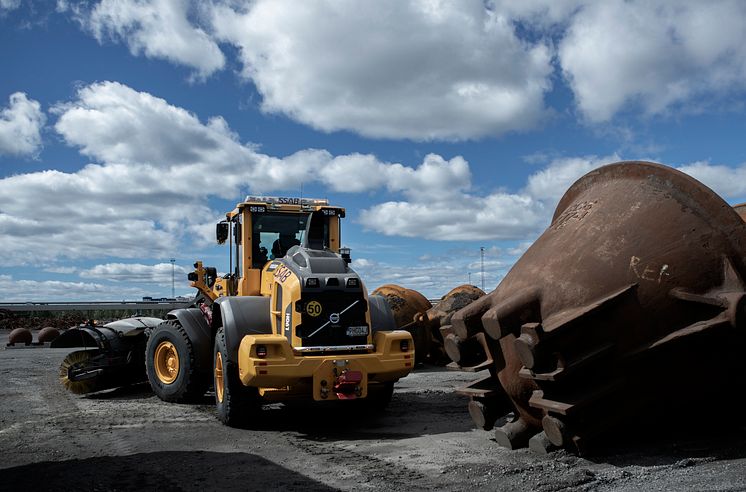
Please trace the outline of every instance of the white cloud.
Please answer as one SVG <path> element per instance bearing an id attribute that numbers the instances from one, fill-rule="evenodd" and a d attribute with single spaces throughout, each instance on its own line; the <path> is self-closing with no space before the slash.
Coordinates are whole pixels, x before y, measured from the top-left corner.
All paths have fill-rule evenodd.
<path id="1" fill-rule="evenodd" d="M 193 114 L 153 96 L 117 83 L 103 82 L 81 88 L 76 100 L 55 108 L 59 116 L 55 128 L 66 142 L 97 161 L 75 172 L 47 171 L 15 175 L 0 179 L 0 244 L 8 264 L 51 262 L 66 258 L 151 258 L 177 256 L 181 244 L 212 240 L 213 224 L 221 215 L 208 206 L 209 197 L 218 196 L 231 201 L 240 199 L 246 191 L 254 193 L 296 189 L 302 183 L 318 183 L 339 192 L 366 192 L 384 189 L 396 197 L 391 201 L 374 204 L 361 212 L 359 219 L 366 228 L 383 234 L 443 240 L 533 239 L 548 223 L 557 200 L 572 182 L 596 166 L 618 160 L 618 156 L 557 159 L 528 177 L 525 187 L 513 192 L 502 190 L 483 193 L 472 188 L 470 167 L 462 157 L 445 158 L 431 153 L 416 167 L 379 161 L 375 156 L 358 154 L 335 156 L 324 150 L 306 149 L 281 158 L 260 154 L 253 146 L 240 143 L 223 119 L 216 117 L 203 123 Z M 737 196 L 744 180 L 730 171 L 699 163 L 688 170 L 712 186 L 713 179 L 704 175 L 725 176 L 715 188 L 726 196 Z"/>
<path id="2" fill-rule="evenodd" d="M 469 187 L 471 175 L 468 163 L 461 156 L 448 160 L 436 154 L 428 154 L 417 168 L 408 167 L 397 163 L 387 163 L 381 162 L 371 155 L 351 154 L 330 159 L 319 171 L 321 181 L 331 187 L 334 191 L 345 192 L 360 192 L 384 187 L 393 192 L 400 192 L 410 196 L 429 196 L 437 194 L 445 198 Z"/>
<path id="3" fill-rule="evenodd" d="M 127 86 L 116 82 L 104 82 L 89 85 L 80 89 L 76 101 L 58 106 L 55 110 L 60 116 L 55 128 L 69 144 L 80 147 L 81 153 L 100 161 L 125 164 L 137 164 L 148 163 L 163 168 L 176 165 L 186 166 L 203 163 L 207 160 L 218 162 L 223 159 L 241 162 L 252 156 L 251 150 L 238 143 L 222 118 L 216 116 L 205 125 L 193 114 L 145 92 L 138 92 Z"/>
<path id="4" fill-rule="evenodd" d="M 0 211 L 0 244 L 10 262 L 21 263 L 67 258 L 87 258 L 113 257 L 124 258 L 169 256 L 175 253 L 185 232 L 220 215 L 207 206 L 207 195 L 218 195 L 234 199 L 239 191 L 239 184 L 251 178 L 246 172 L 254 162 L 262 158 L 235 141 L 215 119 L 204 125 L 193 115 L 162 100 L 115 83 L 100 83 L 80 89 L 78 100 L 55 109 L 60 115 L 55 127 L 68 144 L 80 147 L 82 152 L 101 162 L 70 173 L 51 170 L 12 176 L 0 179 L 0 193 L 4 198 Z"/>
<path id="5" fill-rule="evenodd" d="M 214 0 L 200 3 L 193 0 L 102 0 L 92 6 L 87 2 L 58 0 L 58 10 L 70 12 L 101 42 L 109 39 L 125 43 L 133 54 L 160 59 L 193 68 L 198 78 L 204 78 L 227 66 L 219 42 L 236 47 L 244 78 L 253 82 L 261 96 L 262 110 L 280 114 L 323 131 L 351 130 L 368 137 L 423 140 L 457 140 L 478 138 L 533 128 L 547 118 L 544 96 L 550 91 L 556 66 L 574 94 L 578 111 L 590 123 L 606 122 L 620 112 L 635 110 L 647 115 L 704 107 L 728 94 L 746 92 L 746 32 L 742 20 L 746 14 L 746 4 L 738 0 L 716 0 L 705 2 L 640 1 L 538 0 L 526 2 L 467 0 L 461 2 L 385 0 L 373 3 L 336 1 L 298 2 L 291 0 Z M 15 0 L 2 0 L 3 4 L 16 6 Z"/>
<path id="6" fill-rule="evenodd" d="M 553 160 L 549 166 L 529 176 L 525 190 L 529 195 L 546 203 L 549 208 L 553 209 L 570 186 L 578 179 L 595 168 L 622 160 L 617 154 L 604 157 L 588 156 L 584 157 L 560 158 Z"/>
<path id="7" fill-rule="evenodd" d="M 532 236 L 545 221 L 547 214 L 542 203 L 526 195 L 497 192 L 486 196 L 462 195 L 456 199 L 442 200 L 434 192 L 428 201 L 423 195 L 421 200 L 390 202 L 379 204 L 362 211 L 361 222 L 368 228 L 383 234 L 393 236 L 418 237 L 435 240 L 471 241 L 475 240 L 524 238 Z"/>
<path id="8" fill-rule="evenodd" d="M 0 275 L 0 290 L 3 294 L 4 300 L 8 302 L 25 302 L 31 299 L 38 301 L 102 301 L 111 300 L 134 299 L 147 295 L 146 291 L 136 288 L 124 288 L 120 286 L 110 286 L 98 283 L 94 283 L 59 281 L 40 281 L 20 279 L 15 279 L 9 275 Z"/>
<path id="9" fill-rule="evenodd" d="M 507 17 L 513 19 L 519 19 L 529 23 L 528 27 L 532 27 L 538 30 L 552 29 L 567 22 L 578 9 L 588 2 L 588 0 L 526 0 L 518 2 L 511 0 L 490 0 L 490 4 L 494 10 L 501 13 Z"/>
<path id="10" fill-rule="evenodd" d="M 559 44 L 559 60 L 576 98 L 580 111 L 592 122 L 606 121 L 628 107 L 640 107 L 644 113 L 658 114 L 699 97 L 715 97 L 719 94 L 746 90 L 746 33 L 743 20 L 746 16 L 746 3 L 736 0 L 726 0 L 705 2 L 631 1 L 614 0 L 605 2 L 586 2 L 569 23 L 569 28 Z"/>
<path id="11" fill-rule="evenodd" d="M 501 191 L 479 195 L 472 190 L 469 164 L 459 156 L 448 160 L 436 154 L 427 155 L 417 167 L 379 161 L 375 156 L 359 154 L 335 156 L 324 150 L 308 149 L 280 158 L 258 153 L 253 146 L 240 143 L 223 118 L 216 117 L 203 124 L 195 115 L 151 95 L 114 82 L 103 82 L 80 88 L 77 99 L 54 108 L 59 117 L 54 127 L 67 143 L 98 162 L 71 173 L 52 170 L 12 176 L 0 180 L 0 195 L 7 197 L 0 209 L 0 244 L 9 262 L 53 261 L 60 258 L 126 258 L 175 256 L 182 241 L 208 243 L 212 238 L 212 224 L 221 214 L 208 208 L 208 197 L 215 196 L 234 201 L 244 193 L 296 189 L 302 183 L 317 182 L 339 192 L 362 192 L 384 189 L 402 199 L 380 203 L 361 211 L 360 220 L 366 228 L 385 234 L 443 240 L 525 239 L 535 236 L 547 222 L 557 198 L 572 181 L 603 160 L 594 158 L 558 161 L 530 178 L 526 190 L 513 193 Z"/>
<path id="12" fill-rule="evenodd" d="M 110 263 L 97 265 L 89 269 L 81 271 L 79 274 L 81 278 L 108 280 L 114 282 L 125 282 L 152 283 L 160 285 L 171 285 L 172 279 L 172 267 L 171 263 L 160 263 L 153 265 L 148 265 L 136 263 Z M 179 265 L 173 265 L 174 278 L 178 284 L 184 284 L 186 279 L 187 269 Z"/>
<path id="13" fill-rule="evenodd" d="M 366 227 L 382 234 L 410 237 L 421 237 L 434 240 L 472 240 L 533 239 L 548 225 L 557 203 L 567 190 L 575 181 L 594 169 L 621 160 L 617 154 L 604 157 L 591 156 L 555 159 L 546 167 L 530 175 L 524 188 L 516 193 L 499 192 L 482 196 L 471 193 L 462 193 L 458 199 L 443 199 L 436 193 L 406 201 L 377 204 L 362 212 L 361 221 Z M 713 165 L 706 162 L 694 162 L 677 168 L 704 183 L 723 198 L 732 202 L 746 201 L 746 163 L 738 166 Z M 517 256 L 527 249 L 529 243 L 524 242 L 517 247 L 506 250 L 509 255 Z"/>
<path id="14" fill-rule="evenodd" d="M 722 165 L 712 165 L 706 162 L 696 162 L 679 167 L 679 170 L 688 174 L 700 181 L 712 189 L 722 197 L 727 200 L 746 201 L 746 163 L 734 168 Z"/>
<path id="15" fill-rule="evenodd" d="M 42 111 L 39 102 L 28 98 L 25 93 L 17 92 L 9 96 L 9 106 L 0 110 L 0 154 L 25 155 L 35 155 L 42 145 L 41 136 L 41 131 L 46 121 L 46 117 Z"/>
<path id="16" fill-rule="evenodd" d="M 520 257 L 530 247 L 532 243 L 528 241 L 523 241 L 514 247 L 508 248 L 506 251 L 507 255 L 513 257 Z"/>
<path id="17" fill-rule="evenodd" d="M 339 156 L 332 159 L 319 170 L 321 180 L 329 186 L 332 190 L 340 192 L 362 192 L 381 187 L 385 187 L 388 181 L 387 172 L 390 167 L 379 161 L 374 155 L 351 154 L 343 156 Z"/>
<path id="18" fill-rule="evenodd" d="M 372 155 L 356 154 L 333 156 L 325 150 L 307 149 L 282 158 L 274 157 L 259 153 L 251 146 L 240 143 L 222 118 L 214 117 L 204 124 L 193 114 L 164 100 L 115 82 L 103 82 L 81 88 L 76 101 L 58 106 L 55 110 L 60 116 L 55 127 L 68 144 L 79 147 L 82 154 L 107 164 L 107 171 L 120 189 L 123 179 L 129 186 L 128 193 L 137 190 L 146 194 L 162 187 L 162 178 L 167 174 L 170 193 L 194 193 L 194 179 L 202 183 L 202 192 L 228 198 L 236 197 L 240 188 L 250 184 L 257 191 L 297 188 L 300 184 L 318 181 L 339 192 L 362 192 L 384 187 L 414 195 L 427 188 L 446 193 L 467 187 L 470 179 L 469 165 L 459 156 L 448 161 L 437 155 L 428 155 L 417 168 L 382 162 Z M 148 166 L 140 174 L 127 171 L 138 166 Z M 139 175 L 135 182 L 130 174 Z"/>
<path id="19" fill-rule="evenodd" d="M 401 190 L 410 200 L 378 204 L 363 211 L 360 219 L 366 227 L 382 234 L 425 238 L 435 240 L 459 240 L 463 241 L 497 239 L 520 239 L 533 238 L 548 224 L 557 202 L 573 182 L 594 168 L 620 160 L 617 155 L 599 158 L 595 156 L 557 159 L 545 168 L 529 176 L 525 188 L 517 193 L 500 191 L 481 196 L 470 191 L 470 177 L 467 166 L 461 182 L 445 180 L 439 181 L 440 187 L 428 187 L 413 183 Z"/>
<path id="20" fill-rule="evenodd" d="M 268 112 L 278 112 L 324 131 L 348 129 L 372 137 L 422 139 L 467 139 L 531 128 L 544 116 L 543 95 L 550 87 L 550 53 L 546 45 L 519 40 L 510 19 L 488 8 L 479 0 L 447 2 L 389 0 L 377 3 L 268 1 L 261 0 L 236 8 L 222 3 L 211 9 L 213 29 L 220 40 L 238 46 L 244 66 L 243 75 L 253 81 L 263 97 L 262 108 Z"/>
<path id="21" fill-rule="evenodd" d="M 142 54 L 150 58 L 166 59 L 174 63 L 194 68 L 198 77 L 204 78 L 225 66 L 225 58 L 216 42 L 200 27 L 193 24 L 191 20 L 197 13 L 188 0 L 154 0 L 147 2 L 136 0 L 103 0 L 90 10 L 84 9 L 79 3 L 74 9 L 85 26 L 90 29 L 100 42 L 108 39 L 125 42 L 134 55 Z"/>
<path id="22" fill-rule="evenodd" d="M 78 268 L 73 266 L 53 266 L 44 268 L 44 271 L 47 272 L 61 274 L 72 274 L 77 272 Z"/>
<path id="23" fill-rule="evenodd" d="M 20 0 L 0 0 L 0 13 L 1 15 L 4 11 L 8 11 L 13 10 L 19 7 L 20 5 Z"/>
<path id="24" fill-rule="evenodd" d="M 533 127 L 543 114 L 543 96 L 550 88 L 553 54 L 573 93 L 580 113 L 590 122 L 605 122 L 621 111 L 638 109 L 645 114 L 658 114 L 677 109 L 689 109 L 731 93 L 746 91 L 746 32 L 742 20 L 746 15 L 746 4 L 738 0 L 716 0 L 711 2 L 627 1 L 592 2 L 587 0 L 514 2 L 459 2 L 393 1 L 368 5 L 328 2 L 306 3 L 300 7 L 294 1 L 259 1 L 236 8 L 220 3 L 210 11 L 216 38 L 239 46 L 245 77 L 253 80 L 263 97 L 263 109 L 278 112 L 324 131 L 350 129 L 371 137 L 426 139 L 467 139 Z M 518 22 L 528 34 L 519 39 L 514 27 Z"/>
<path id="25" fill-rule="evenodd" d="M 297 188 L 302 183 L 318 182 L 340 192 L 370 191 L 382 188 L 415 200 L 427 199 L 428 193 L 455 198 L 470 185 L 469 165 L 460 156 L 448 160 L 429 154 L 418 167 L 411 168 L 398 163 L 384 163 L 371 155 L 355 154 L 335 156 L 324 150 L 308 149 L 280 158 L 258 153 L 253 146 L 240 143 L 222 118 L 216 117 L 203 124 L 195 115 L 164 100 L 115 82 L 101 82 L 81 88 L 74 101 L 54 107 L 59 117 L 54 127 L 64 140 L 98 163 L 90 164 L 75 172 L 47 171 L 16 175 L 0 179 L 0 195 L 5 197 L 0 210 L 0 245 L 10 263 L 53 261 L 60 258 L 117 258 L 160 257 L 176 255 L 181 240 L 212 240 L 212 225 L 221 214 L 208 208 L 208 198 L 214 196 L 236 201 L 246 192 L 267 192 Z"/>

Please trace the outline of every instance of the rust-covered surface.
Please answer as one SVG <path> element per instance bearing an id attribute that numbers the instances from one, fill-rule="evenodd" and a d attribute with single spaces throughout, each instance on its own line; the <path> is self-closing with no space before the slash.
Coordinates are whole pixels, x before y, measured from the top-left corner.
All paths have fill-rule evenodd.
<path id="1" fill-rule="evenodd" d="M 12 345 L 21 344 L 26 345 L 31 344 L 33 340 L 33 336 L 30 330 L 23 328 L 16 328 L 11 331 L 9 335 L 8 341 L 8 345 Z"/>
<path id="2" fill-rule="evenodd" d="M 746 203 L 742 203 L 740 204 L 734 205 L 733 207 L 742 219 L 742 220 L 746 221 Z"/>
<path id="3" fill-rule="evenodd" d="M 41 329 L 37 336 L 38 342 L 42 343 L 51 342 L 57 338 L 60 334 L 59 330 L 53 327 L 49 327 L 49 326 Z"/>
<path id="4" fill-rule="evenodd" d="M 397 328 L 408 331 L 412 335 L 415 346 L 415 356 L 417 364 L 423 362 L 428 358 L 431 346 L 431 338 L 428 328 L 422 321 L 422 315 L 432 307 L 430 302 L 421 294 L 417 291 L 393 284 L 386 284 L 375 289 L 371 294 L 384 296 L 392 310 Z"/>
<path id="5" fill-rule="evenodd" d="M 615 431 L 638 432 L 687 415 L 721 415 L 740 398 L 746 374 L 746 303 L 743 280 L 746 276 L 746 224 L 726 202 L 695 179 L 671 168 L 648 162 L 622 162 L 600 168 L 579 179 L 562 197 L 549 227 L 519 260 L 494 291 L 454 314 L 452 321 L 455 344 L 486 349 L 490 375 L 459 391 L 472 398 L 469 409 L 476 422 L 488 430 L 507 411 L 515 411 L 516 419 L 495 431 L 498 442 L 511 448 L 525 446 L 533 436 L 533 441 L 580 450 Z"/>
<path id="6" fill-rule="evenodd" d="M 450 325 L 452 316 L 457 311 L 465 307 L 486 294 L 478 287 L 468 284 L 464 284 L 453 289 L 444 296 L 430 309 L 426 312 L 426 317 L 429 322 L 437 322 L 438 326 L 443 326 Z"/>
<path id="7" fill-rule="evenodd" d="M 416 359 L 418 363 L 426 362 L 431 364 L 444 365 L 449 361 L 444 344 L 448 346 L 448 335 L 452 332 L 450 324 L 453 314 L 475 300 L 485 295 L 481 289 L 471 285 L 461 285 L 451 290 L 433 305 L 420 293 L 412 289 L 393 284 L 386 284 L 374 290 L 371 294 L 384 296 L 393 311 L 397 328 L 409 331 L 414 338 Z"/>
<path id="8" fill-rule="evenodd" d="M 453 332 L 451 324 L 451 319 L 455 313 L 486 294 L 476 286 L 465 284 L 454 288 L 445 295 L 423 315 L 423 321 L 428 325 L 432 340 L 430 358 L 433 363 L 439 364 L 448 362 L 450 356 L 446 354 L 450 351 L 451 355 L 462 352 L 457 341 L 451 336 Z M 461 367 L 472 367 L 484 361 L 478 354 L 469 353 L 467 348 L 467 360 L 461 361 Z"/>

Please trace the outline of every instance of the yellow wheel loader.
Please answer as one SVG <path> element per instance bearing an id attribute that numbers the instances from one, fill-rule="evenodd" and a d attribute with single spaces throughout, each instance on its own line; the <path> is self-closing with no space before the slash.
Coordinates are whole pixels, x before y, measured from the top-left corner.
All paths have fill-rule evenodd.
<path id="1" fill-rule="evenodd" d="M 230 254 L 229 273 L 219 277 L 216 270 L 197 262 L 188 280 L 201 293 L 195 307 L 171 311 L 162 323 L 144 329 L 146 374 L 154 391 L 162 400 L 180 402 L 200 398 L 213 385 L 219 420 L 228 425 L 242 425 L 262 403 L 302 398 L 323 401 L 364 399 L 377 409 L 385 406 L 391 397 L 394 382 L 410 373 L 414 365 L 414 344 L 409 332 L 396 329 L 392 312 L 383 296 L 369 296 L 361 279 L 350 267 L 349 249 L 340 247 L 340 221 L 345 215 L 344 208 L 332 206 L 326 200 L 277 197 L 248 197 L 217 224 L 216 233 L 218 244 L 228 243 Z"/>

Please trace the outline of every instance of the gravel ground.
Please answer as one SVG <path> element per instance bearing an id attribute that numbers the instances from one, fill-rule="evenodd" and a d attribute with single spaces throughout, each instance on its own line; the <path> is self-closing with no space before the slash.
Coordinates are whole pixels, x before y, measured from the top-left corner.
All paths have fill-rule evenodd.
<path id="1" fill-rule="evenodd" d="M 0 473 L 2 488 L 34 490 L 257 490 L 261 489 L 308 490 L 428 490 L 463 490 L 468 489 L 553 491 L 568 490 L 746 490 L 746 427 L 731 427 L 728 431 L 705 435 L 708 421 L 696 422 L 676 436 L 612 447 L 595 456 L 582 459 L 562 450 L 539 456 L 526 450 L 510 451 L 496 445 L 492 433 L 474 429 L 463 399 L 451 391 L 475 376 L 436 368 L 422 368 L 398 382 L 390 408 L 374 418 L 343 408 L 317 405 L 285 406 L 278 404 L 266 406 L 259 423 L 250 430 L 225 428 L 216 419 L 209 394 L 202 404 L 183 405 L 163 403 L 143 384 L 82 397 L 67 393 L 57 381 L 58 365 L 69 349 L 0 349 Z M 0 346 L 4 347 L 8 334 L 0 332 Z M 744 422 L 735 415 L 732 422 Z"/>

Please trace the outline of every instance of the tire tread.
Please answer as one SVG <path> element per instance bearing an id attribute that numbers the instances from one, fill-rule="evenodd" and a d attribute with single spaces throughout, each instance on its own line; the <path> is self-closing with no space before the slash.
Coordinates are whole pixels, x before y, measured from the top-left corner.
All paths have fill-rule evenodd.
<path id="1" fill-rule="evenodd" d="M 203 397 L 209 386 L 209 378 L 197 371 L 195 357 L 195 351 L 192 343 L 186 331 L 177 320 L 168 319 L 152 330 L 149 337 L 146 352 L 146 368 L 150 384 L 157 396 L 165 401 L 177 403 L 194 402 Z M 180 367 L 186 367 L 185 380 L 181 379 L 181 374 L 173 384 L 180 383 L 174 391 L 165 391 L 154 372 L 152 365 L 151 341 L 160 335 L 164 331 L 171 334 L 182 342 L 187 352 L 186 357 L 182 357 L 183 354 L 179 353 Z M 175 342 L 178 351 L 180 345 Z M 182 360 L 189 364 L 183 364 Z"/>

